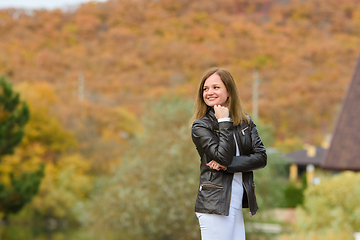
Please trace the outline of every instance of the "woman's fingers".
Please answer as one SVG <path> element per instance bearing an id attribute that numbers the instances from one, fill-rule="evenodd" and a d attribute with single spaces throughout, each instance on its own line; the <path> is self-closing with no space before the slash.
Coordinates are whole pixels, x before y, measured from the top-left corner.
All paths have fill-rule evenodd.
<path id="1" fill-rule="evenodd" d="M 206 165 L 212 168 L 216 166 L 218 163 L 215 161 L 213 160 L 208 163 Z"/>
<path id="2" fill-rule="evenodd" d="M 208 163 L 206 165 L 210 167 L 210 168 L 218 171 L 222 169 L 223 168 L 224 168 L 223 166 L 216 162 L 216 161 L 213 160 Z"/>

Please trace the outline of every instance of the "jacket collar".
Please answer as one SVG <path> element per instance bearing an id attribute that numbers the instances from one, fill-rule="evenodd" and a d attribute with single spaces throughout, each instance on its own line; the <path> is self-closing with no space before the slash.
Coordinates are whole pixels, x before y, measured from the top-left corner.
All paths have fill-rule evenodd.
<path id="1" fill-rule="evenodd" d="M 207 111 L 208 113 L 211 112 L 215 114 L 214 108 L 209 106 L 207 106 Z"/>

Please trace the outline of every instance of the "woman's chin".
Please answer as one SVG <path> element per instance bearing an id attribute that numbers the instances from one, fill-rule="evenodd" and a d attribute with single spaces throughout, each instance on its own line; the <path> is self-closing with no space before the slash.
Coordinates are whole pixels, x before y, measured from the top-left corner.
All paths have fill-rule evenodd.
<path id="1" fill-rule="evenodd" d="M 215 107 L 213 106 L 218 105 L 226 107 L 227 104 L 226 103 L 212 102 L 207 102 L 206 105 L 210 107 Z"/>

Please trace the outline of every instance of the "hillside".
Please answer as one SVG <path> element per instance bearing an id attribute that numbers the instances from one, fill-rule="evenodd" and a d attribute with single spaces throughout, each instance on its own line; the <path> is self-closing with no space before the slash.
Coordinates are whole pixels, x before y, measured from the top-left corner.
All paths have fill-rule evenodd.
<path id="1" fill-rule="evenodd" d="M 54 88 L 59 98 L 60 111 L 56 113 L 63 122 L 68 125 L 66 117 L 80 110 L 75 106 L 79 101 L 79 75 L 84 79 L 84 100 L 90 109 L 111 108 L 119 105 L 140 117 L 143 112 L 143 103 L 155 98 L 174 95 L 194 99 L 199 78 L 204 70 L 213 66 L 225 67 L 232 72 L 236 80 L 246 108 L 251 114 L 252 94 L 252 77 L 254 68 L 259 69 L 261 79 L 260 90 L 259 115 L 263 122 L 273 124 L 278 140 L 300 137 L 304 141 L 319 143 L 324 135 L 331 132 L 359 51 L 360 3 L 355 0 L 315 0 L 311 1 L 293 0 L 284 1 L 272 0 L 228 0 L 200 1 L 184 0 L 175 1 L 167 0 L 110 0 L 103 3 L 89 2 L 72 11 L 52 10 L 39 10 L 31 12 L 19 9 L 0 9 L 0 72 L 16 85 L 22 82 L 33 84 L 47 82 Z M 89 110 L 88 114 L 100 114 Z"/>

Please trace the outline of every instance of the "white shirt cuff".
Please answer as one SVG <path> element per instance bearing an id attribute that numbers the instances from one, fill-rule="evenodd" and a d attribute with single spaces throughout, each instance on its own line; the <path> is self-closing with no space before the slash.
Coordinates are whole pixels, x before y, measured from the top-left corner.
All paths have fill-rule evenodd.
<path id="1" fill-rule="evenodd" d="M 219 118 L 218 120 L 219 124 L 221 122 L 229 122 L 232 120 L 229 118 Z"/>

